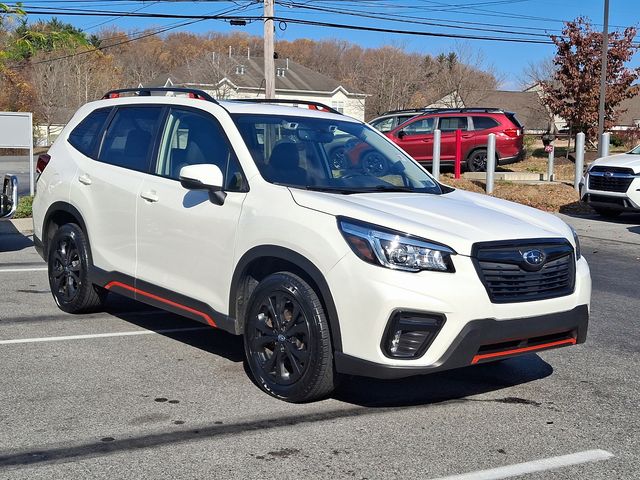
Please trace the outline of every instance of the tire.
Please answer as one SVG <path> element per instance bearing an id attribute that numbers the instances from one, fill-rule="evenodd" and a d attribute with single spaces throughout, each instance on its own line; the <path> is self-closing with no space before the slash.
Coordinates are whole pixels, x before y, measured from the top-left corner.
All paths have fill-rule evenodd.
<path id="1" fill-rule="evenodd" d="M 618 216 L 623 212 L 619 210 L 610 209 L 599 207 L 592 207 L 598 214 L 606 218 L 614 218 Z"/>
<path id="2" fill-rule="evenodd" d="M 100 309 L 103 305 L 108 292 L 102 288 L 94 285 L 89 281 L 88 275 L 90 262 L 88 241 L 83 231 L 75 224 L 65 224 L 58 229 L 49 243 L 48 266 L 48 272 L 49 284 L 55 301 L 60 309 L 68 313 L 85 313 Z"/>
<path id="3" fill-rule="evenodd" d="M 388 173 L 389 167 L 387 159 L 382 155 L 377 152 L 368 152 L 363 155 L 362 160 L 362 168 L 367 174 L 380 177 L 385 175 Z"/>
<path id="4" fill-rule="evenodd" d="M 335 388 L 335 376 L 333 368 L 333 355 L 328 324 L 324 309 L 317 294 L 310 285 L 297 275 L 287 272 L 278 272 L 267 277 L 257 285 L 250 298 L 245 319 L 244 346 L 248 367 L 257 385 L 267 393 L 277 398 L 294 403 L 307 402 L 325 397 Z"/>
<path id="5" fill-rule="evenodd" d="M 467 159 L 467 167 L 468 171 L 473 172 L 482 172 L 486 171 L 487 161 L 487 151 L 484 149 L 479 149 L 472 152 Z"/>

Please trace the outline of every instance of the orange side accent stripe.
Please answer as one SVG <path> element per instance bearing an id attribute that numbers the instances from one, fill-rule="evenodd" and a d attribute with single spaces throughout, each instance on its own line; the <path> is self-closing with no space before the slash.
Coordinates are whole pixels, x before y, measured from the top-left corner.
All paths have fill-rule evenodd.
<path id="1" fill-rule="evenodd" d="M 556 346 L 567 345 L 576 345 L 576 338 L 571 338 L 533 346 L 525 347 L 509 350 L 484 354 L 475 355 L 471 363 L 475 364 L 484 359 L 499 357 L 518 353 L 522 353 L 532 351 L 540 350 Z"/>
<path id="2" fill-rule="evenodd" d="M 114 287 L 122 288 L 158 301 L 178 308 L 200 316 L 212 327 L 217 328 L 217 326 L 213 319 L 207 314 L 204 313 L 187 306 L 169 300 L 120 282 L 116 281 L 111 281 L 104 288 L 108 290 Z"/>

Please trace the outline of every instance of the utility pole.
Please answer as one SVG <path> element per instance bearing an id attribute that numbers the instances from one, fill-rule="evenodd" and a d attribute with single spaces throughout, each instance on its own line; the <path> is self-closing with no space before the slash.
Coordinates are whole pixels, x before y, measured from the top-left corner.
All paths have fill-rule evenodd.
<path id="1" fill-rule="evenodd" d="M 606 89 L 608 46 L 608 28 L 609 6 L 609 0 L 604 0 L 604 19 L 603 28 L 602 51 L 601 70 L 600 91 L 598 121 L 598 156 L 601 156 L 603 151 L 602 144 L 604 130 L 605 110 L 605 99 Z"/>
<path id="2" fill-rule="evenodd" d="M 275 99 L 275 73 L 274 50 L 274 23 L 273 19 L 274 15 L 274 0 L 264 0 L 264 63 L 265 85 L 265 99 Z"/>

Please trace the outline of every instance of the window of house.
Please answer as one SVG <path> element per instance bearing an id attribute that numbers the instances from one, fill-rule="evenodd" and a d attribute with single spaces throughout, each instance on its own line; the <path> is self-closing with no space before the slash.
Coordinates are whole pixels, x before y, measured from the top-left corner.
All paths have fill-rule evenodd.
<path id="1" fill-rule="evenodd" d="M 341 113 L 344 113 L 344 101 L 332 101 L 331 107 L 335 110 Z"/>

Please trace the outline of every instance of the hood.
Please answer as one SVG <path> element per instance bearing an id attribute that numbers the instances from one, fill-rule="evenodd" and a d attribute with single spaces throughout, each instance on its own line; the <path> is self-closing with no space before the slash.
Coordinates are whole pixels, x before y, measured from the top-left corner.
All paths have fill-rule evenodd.
<path id="1" fill-rule="evenodd" d="M 632 168 L 635 173 L 640 173 L 640 154 L 632 154 L 627 153 L 621 154 L 613 155 L 601 158 L 596 160 L 588 166 L 590 167 L 595 165 L 602 166 L 612 166 L 619 167 Z"/>
<path id="2" fill-rule="evenodd" d="M 536 209 L 484 195 L 458 190 L 440 195 L 413 193 L 374 193 L 343 195 L 332 193 L 309 191 L 291 188 L 292 195 L 297 205 L 332 215 L 348 217 L 401 231 L 449 246 L 459 254 L 470 255 L 472 245 L 477 242 L 537 238 L 565 237 L 573 244 L 573 237 L 570 228 L 559 218 Z"/>

